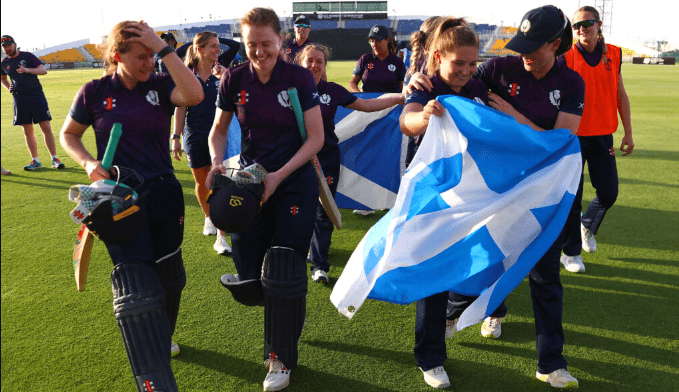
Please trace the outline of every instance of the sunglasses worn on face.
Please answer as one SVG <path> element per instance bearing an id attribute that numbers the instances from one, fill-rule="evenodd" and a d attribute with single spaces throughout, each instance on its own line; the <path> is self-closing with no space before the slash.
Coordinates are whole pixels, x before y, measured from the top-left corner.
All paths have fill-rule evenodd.
<path id="1" fill-rule="evenodd" d="M 309 28 L 310 26 L 309 24 L 305 24 L 301 23 L 299 24 L 295 24 L 295 27 L 300 28 Z"/>
<path id="2" fill-rule="evenodd" d="M 572 28 L 575 30 L 579 30 L 581 27 L 588 28 L 592 26 L 598 22 L 598 20 L 586 20 L 575 23 L 573 23 Z"/>

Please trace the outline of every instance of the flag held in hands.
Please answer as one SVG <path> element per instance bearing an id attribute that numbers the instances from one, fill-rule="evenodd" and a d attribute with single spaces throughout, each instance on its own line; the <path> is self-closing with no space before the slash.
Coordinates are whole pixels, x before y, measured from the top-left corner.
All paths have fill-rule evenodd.
<path id="1" fill-rule="evenodd" d="M 523 279 L 560 234 L 577 190 L 582 169 L 578 139 L 565 129 L 538 132 L 493 109 L 461 97 L 447 96 L 438 98 L 448 112 L 442 117 L 432 117 L 421 145 L 401 183 L 394 207 L 368 231 L 350 258 L 330 297 L 339 312 L 351 318 L 367 298 L 402 304 L 407 304 L 444 291 L 480 296 L 463 314 L 458 322 L 459 329 L 480 321 L 494 310 Z"/>

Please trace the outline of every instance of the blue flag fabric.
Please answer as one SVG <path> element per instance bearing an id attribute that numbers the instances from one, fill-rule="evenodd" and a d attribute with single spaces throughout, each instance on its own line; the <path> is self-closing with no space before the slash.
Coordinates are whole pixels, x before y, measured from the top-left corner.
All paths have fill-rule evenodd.
<path id="1" fill-rule="evenodd" d="M 408 140 L 400 131 L 399 122 L 402 106 L 396 106 L 373 113 L 366 113 L 352 110 L 339 106 L 335 118 L 336 127 L 335 132 L 339 139 L 339 145 L 341 152 L 341 160 L 340 179 L 336 196 L 336 202 L 339 208 L 358 209 L 383 209 L 390 208 L 394 205 L 402 176 L 405 171 L 405 158 Z M 226 152 L 224 157 L 228 167 L 238 167 L 238 158 L 241 148 L 241 130 L 235 115 L 229 128 Z M 368 99 L 379 97 L 380 93 L 356 93 L 357 98 Z"/>
<path id="2" fill-rule="evenodd" d="M 448 112 L 442 117 L 432 117 L 423 141 L 401 183 L 394 208 L 368 231 L 350 258 L 330 297 L 339 312 L 351 318 L 367 297 L 404 305 L 444 291 L 480 296 L 462 315 L 458 322 L 458 329 L 477 323 L 490 314 L 521 281 L 556 239 L 562 230 L 579 184 L 581 161 L 578 139 L 565 129 L 538 132 L 493 109 L 461 97 L 447 96 L 438 98 Z"/>

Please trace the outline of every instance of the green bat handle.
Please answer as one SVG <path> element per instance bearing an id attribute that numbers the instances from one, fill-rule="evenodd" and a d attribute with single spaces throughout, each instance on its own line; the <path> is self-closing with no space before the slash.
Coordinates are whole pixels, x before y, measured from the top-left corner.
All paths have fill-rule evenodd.
<path id="1" fill-rule="evenodd" d="M 298 125 L 303 141 L 306 141 L 307 138 L 303 114 L 301 106 L 296 88 L 292 87 L 288 89 L 288 94 L 291 105 L 295 114 Z"/>
<path id="2" fill-rule="evenodd" d="M 122 133 L 122 127 L 120 123 L 114 123 L 114 124 L 111 130 L 110 135 L 108 142 L 101 164 L 104 169 L 108 170 L 111 166 L 113 158 L 117 145 Z"/>

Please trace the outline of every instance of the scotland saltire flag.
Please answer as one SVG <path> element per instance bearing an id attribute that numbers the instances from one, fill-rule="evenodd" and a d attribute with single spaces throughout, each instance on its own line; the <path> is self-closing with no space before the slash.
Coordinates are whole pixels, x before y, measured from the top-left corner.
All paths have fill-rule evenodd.
<path id="1" fill-rule="evenodd" d="M 565 129 L 538 132 L 493 109 L 460 97 L 438 97 L 448 112 L 442 118 L 433 116 L 421 145 L 402 181 L 394 207 L 368 231 L 352 255 L 329 298 L 341 313 L 351 318 L 367 297 L 403 305 L 445 291 L 481 296 L 463 313 L 457 324 L 459 329 L 478 322 L 491 313 L 522 280 L 557 238 L 563 227 L 579 183 L 581 168 L 579 141 Z"/>
<path id="2" fill-rule="evenodd" d="M 339 139 L 341 154 L 341 162 L 340 179 L 336 196 L 336 202 L 339 208 L 358 209 L 381 209 L 390 208 L 394 205 L 402 176 L 405 170 L 405 158 L 408 140 L 400 131 L 399 122 L 402 106 L 396 104 L 394 107 L 371 113 L 355 111 L 339 106 L 335 118 L 336 127 L 335 132 Z M 241 130 L 235 115 L 228 130 L 228 138 L 225 158 L 228 167 L 238 167 L 238 159 L 241 143 Z M 378 93 L 357 93 L 356 96 L 363 99 L 371 99 L 382 95 Z"/>

